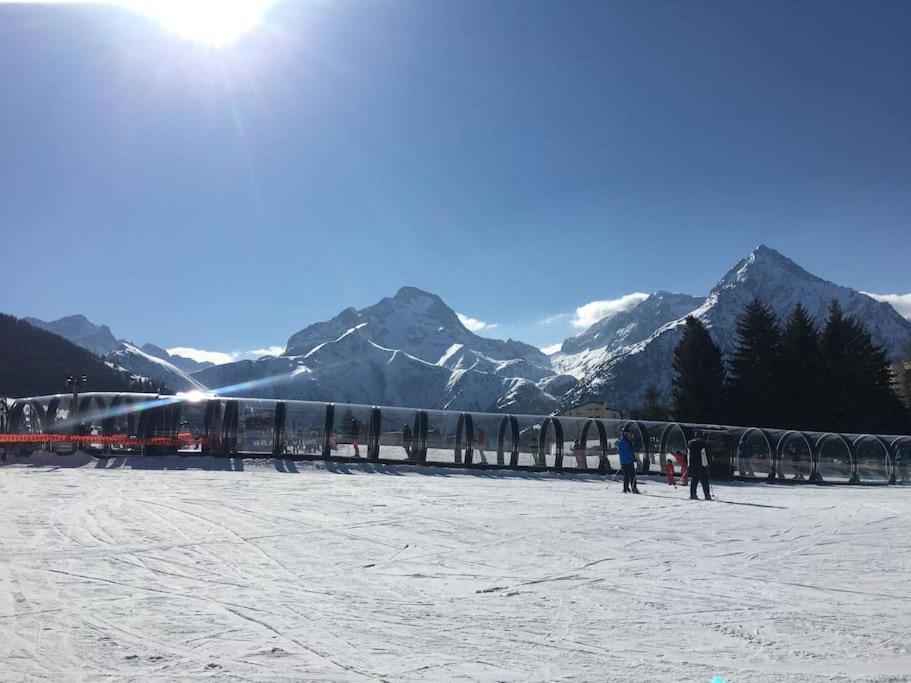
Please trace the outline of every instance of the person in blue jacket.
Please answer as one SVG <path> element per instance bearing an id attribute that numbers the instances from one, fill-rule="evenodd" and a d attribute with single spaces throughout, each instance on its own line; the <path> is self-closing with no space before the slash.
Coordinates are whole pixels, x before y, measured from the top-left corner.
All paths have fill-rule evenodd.
<path id="1" fill-rule="evenodd" d="M 634 452 L 629 430 L 624 429 L 617 444 L 621 467 L 623 473 L 624 483 L 623 493 L 627 493 L 631 491 L 635 494 L 639 494 L 636 480 Z"/>

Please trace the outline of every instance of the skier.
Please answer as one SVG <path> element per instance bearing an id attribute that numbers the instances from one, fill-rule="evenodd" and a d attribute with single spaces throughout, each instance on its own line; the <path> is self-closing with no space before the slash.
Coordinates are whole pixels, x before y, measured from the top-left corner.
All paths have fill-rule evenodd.
<path id="1" fill-rule="evenodd" d="M 575 459 L 577 469 L 585 469 L 587 465 L 585 455 L 585 451 L 580 442 L 577 440 L 573 442 L 572 453 Z"/>
<path id="2" fill-rule="evenodd" d="M 685 454 L 679 450 L 675 450 L 671 453 L 677 462 L 681 471 L 681 484 L 685 486 L 688 485 L 689 477 L 689 471 Z"/>
<path id="3" fill-rule="evenodd" d="M 740 444 L 740 467 L 742 476 L 751 477 L 756 477 L 752 464 L 752 460 L 754 452 L 752 443 L 748 440 Z"/>
<path id="4" fill-rule="evenodd" d="M 413 442 L 414 440 L 412 431 L 409 425 L 403 423 L 402 432 L 402 436 L 403 448 L 406 454 L 409 459 L 413 457 Z"/>
<path id="5" fill-rule="evenodd" d="M 617 446 L 624 478 L 624 485 L 623 492 L 628 494 L 631 490 L 633 494 L 639 494 L 636 478 L 634 452 L 629 430 L 624 429 L 617 443 Z"/>
<path id="6" fill-rule="evenodd" d="M 897 481 L 901 484 L 905 484 L 909 482 L 908 474 L 909 464 L 911 464 L 911 449 L 906 444 L 898 447 L 895 460 L 898 473 Z"/>
<path id="7" fill-rule="evenodd" d="M 359 420 L 353 417 L 351 426 L 352 436 L 352 444 L 354 448 L 354 457 L 360 457 L 359 446 L 359 441 L 361 430 L 361 426 Z"/>
<path id="8" fill-rule="evenodd" d="M 690 486 L 690 499 L 694 500 L 698 499 L 697 492 L 697 485 L 701 481 L 705 500 L 711 500 L 709 485 L 709 466 L 707 445 L 702 430 L 697 430 L 687 445 L 688 451 L 688 468 L 691 475 Z"/>
<path id="9" fill-rule="evenodd" d="M 670 457 L 665 460 L 664 470 L 668 486 L 672 486 L 676 489 L 675 473 L 674 468 L 673 461 Z"/>
<path id="10" fill-rule="evenodd" d="M 804 476 L 802 470 L 801 455 L 800 450 L 796 442 L 793 439 L 788 445 L 788 452 L 791 458 L 792 464 L 796 472 L 792 479 L 795 480 L 804 480 Z"/>
<path id="11" fill-rule="evenodd" d="M 478 452 L 480 456 L 482 463 L 486 464 L 487 462 L 486 455 L 484 451 L 484 448 L 486 444 L 486 435 L 483 428 L 479 428 L 476 441 L 477 445 Z"/>

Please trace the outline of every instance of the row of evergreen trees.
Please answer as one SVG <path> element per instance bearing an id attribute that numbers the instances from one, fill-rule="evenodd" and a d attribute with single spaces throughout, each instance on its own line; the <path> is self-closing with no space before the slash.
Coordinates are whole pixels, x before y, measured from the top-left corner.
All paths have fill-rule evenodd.
<path id="1" fill-rule="evenodd" d="M 726 363 L 708 331 L 697 318 L 687 318 L 683 337 L 674 351 L 673 415 L 676 420 L 701 423 L 719 423 L 853 433 L 904 433 L 911 425 L 911 417 L 893 388 L 889 359 L 883 348 L 875 344 L 864 324 L 853 316 L 846 316 L 837 301 L 831 303 L 823 329 L 818 329 L 804 307 L 798 304 L 782 325 L 772 310 L 757 299 L 748 305 L 737 322 L 737 346 Z M 655 396 L 647 396 L 644 411 L 655 411 Z"/>

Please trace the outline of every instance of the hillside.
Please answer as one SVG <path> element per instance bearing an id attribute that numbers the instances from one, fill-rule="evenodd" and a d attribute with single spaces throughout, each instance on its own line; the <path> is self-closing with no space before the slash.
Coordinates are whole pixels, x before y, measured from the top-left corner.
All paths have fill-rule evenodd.
<path id="1" fill-rule="evenodd" d="M 113 369 L 92 353 L 56 334 L 40 329 L 12 316 L 0 314 L 0 396 L 17 397 L 67 392 L 65 378 L 69 375 L 87 375 L 88 383 L 80 388 L 84 391 L 127 391 L 131 389 L 131 381 L 129 375 Z"/>

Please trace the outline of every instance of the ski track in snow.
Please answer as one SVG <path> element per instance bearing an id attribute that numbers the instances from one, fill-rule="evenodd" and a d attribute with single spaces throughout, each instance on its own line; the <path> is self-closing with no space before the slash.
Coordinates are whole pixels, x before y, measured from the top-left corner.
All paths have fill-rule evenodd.
<path id="1" fill-rule="evenodd" d="M 203 458 L 120 459 L 106 463 L 79 456 L 44 456 L 0 468 L 0 680 L 169 680 L 206 675 L 224 680 L 527 680 L 708 681 L 717 674 L 731 681 L 911 681 L 911 561 L 911 492 L 897 488 L 842 488 L 717 484 L 718 503 L 689 502 L 684 491 L 647 478 L 640 484 L 648 496 L 624 496 L 619 483 L 592 476 L 503 473 L 245 460 L 240 471 L 227 471 Z"/>

